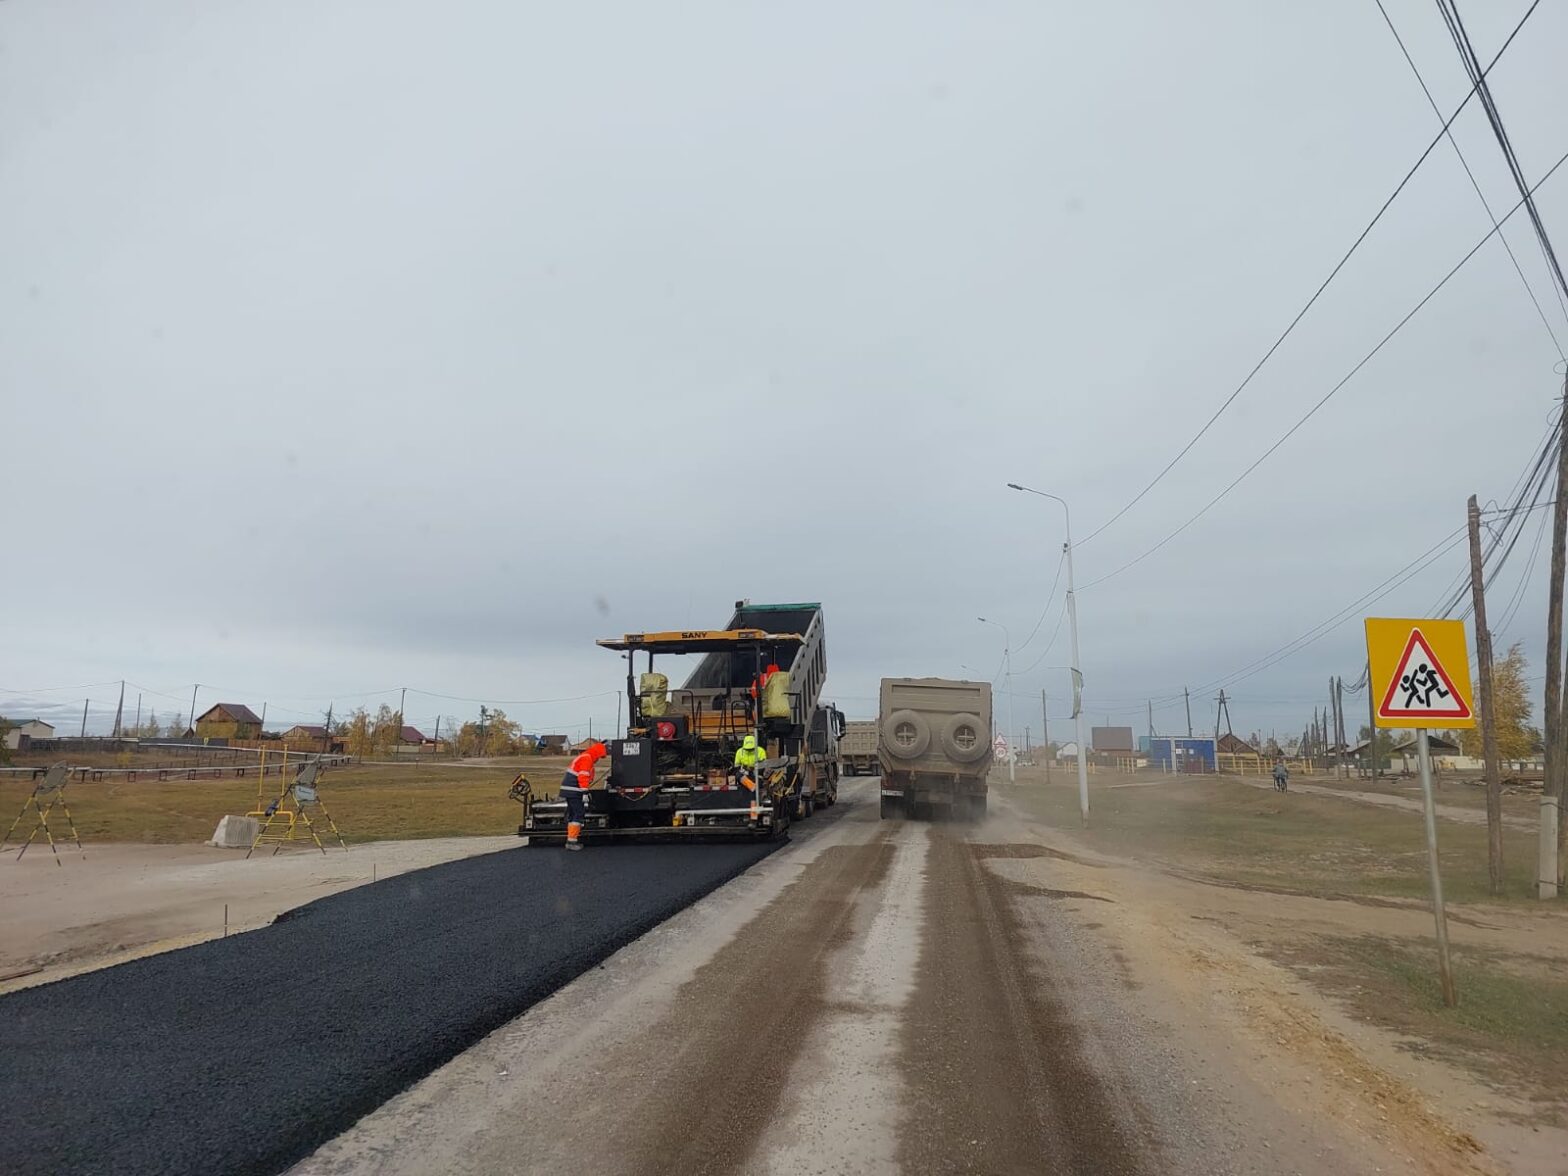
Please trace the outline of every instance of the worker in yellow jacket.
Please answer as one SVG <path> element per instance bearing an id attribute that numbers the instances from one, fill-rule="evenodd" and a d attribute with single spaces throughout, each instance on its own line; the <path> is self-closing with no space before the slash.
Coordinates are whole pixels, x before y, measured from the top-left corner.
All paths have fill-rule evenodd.
<path id="1" fill-rule="evenodd" d="M 735 774 L 739 782 L 752 791 L 756 792 L 756 765 L 767 757 L 766 749 L 760 746 L 755 734 L 748 734 L 744 738 L 734 757 Z"/>

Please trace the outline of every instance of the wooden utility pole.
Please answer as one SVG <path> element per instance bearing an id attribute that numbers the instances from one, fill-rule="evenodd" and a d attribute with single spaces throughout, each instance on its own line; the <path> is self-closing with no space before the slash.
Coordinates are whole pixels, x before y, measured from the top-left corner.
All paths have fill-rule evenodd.
<path id="1" fill-rule="evenodd" d="M 1562 629 L 1565 564 L 1565 548 L 1568 544 L 1568 443 L 1568 379 L 1565 379 L 1561 412 L 1559 416 L 1558 467 L 1555 489 L 1547 630 L 1544 733 L 1546 777 L 1544 792 L 1558 800 L 1557 879 L 1560 889 L 1565 880 L 1565 869 L 1568 865 L 1568 819 L 1564 818 L 1565 782 L 1565 758 L 1568 754 L 1568 732 L 1565 728 L 1562 703 L 1563 671 Z"/>
<path id="2" fill-rule="evenodd" d="M 85 738 L 85 731 L 88 713 L 88 707 L 91 700 L 84 700 L 84 708 L 80 733 L 81 738 Z"/>
<path id="3" fill-rule="evenodd" d="M 1188 689 L 1184 687 L 1184 699 L 1186 707 L 1187 727 L 1187 732 L 1189 740 L 1193 735 L 1190 702 L 1190 695 Z"/>
<path id="4" fill-rule="evenodd" d="M 1045 751 L 1046 779 L 1049 785 L 1051 778 L 1052 761 L 1054 757 L 1050 744 L 1048 732 L 1048 715 L 1046 690 L 1042 689 L 1041 693 L 1042 713 L 1042 739 Z"/>
<path id="5" fill-rule="evenodd" d="M 1154 727 L 1152 717 L 1152 700 L 1147 700 L 1148 712 L 1148 731 L 1151 742 L 1154 736 Z"/>
<path id="6" fill-rule="evenodd" d="M 112 732 L 112 738 L 120 739 L 122 731 L 123 709 L 125 683 L 122 678 L 120 685 L 120 692 Z"/>
<path id="7" fill-rule="evenodd" d="M 1335 678 L 1331 676 L 1329 682 L 1329 692 L 1328 707 L 1325 713 L 1325 721 L 1329 729 L 1327 743 L 1329 747 L 1335 747 L 1338 741 L 1338 721 L 1335 697 Z M 1336 747 L 1336 764 L 1334 774 L 1338 775 L 1338 755 Z"/>
<path id="8" fill-rule="evenodd" d="M 1378 729 L 1376 723 L 1376 702 L 1370 669 L 1370 659 L 1367 663 L 1367 683 L 1369 724 L 1368 751 L 1371 768 L 1371 777 L 1374 781 L 1379 777 L 1380 767 L 1378 752 Z"/>
<path id="9" fill-rule="evenodd" d="M 1468 501 L 1467 514 L 1472 596 L 1478 669 L 1480 719 L 1486 788 L 1488 845 L 1489 888 L 1492 895 L 1500 895 L 1504 888 L 1501 794 L 1501 781 L 1494 701 L 1492 645 L 1486 617 L 1483 566 L 1480 537 L 1480 512 L 1476 495 L 1471 495 Z"/>

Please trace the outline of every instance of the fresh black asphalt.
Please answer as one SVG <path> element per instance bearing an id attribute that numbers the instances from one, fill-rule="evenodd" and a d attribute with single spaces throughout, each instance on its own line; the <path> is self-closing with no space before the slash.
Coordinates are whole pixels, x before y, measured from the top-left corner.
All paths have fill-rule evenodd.
<path id="1" fill-rule="evenodd" d="M 427 868 L 324 898 L 284 915 L 268 928 L 134 961 L 0 997 L 0 1169 L 8 1173 L 275 1172 L 300 1159 L 368 1112 L 653 926 L 768 854 L 772 844 L 594 846 L 583 853 L 521 848 Z"/>

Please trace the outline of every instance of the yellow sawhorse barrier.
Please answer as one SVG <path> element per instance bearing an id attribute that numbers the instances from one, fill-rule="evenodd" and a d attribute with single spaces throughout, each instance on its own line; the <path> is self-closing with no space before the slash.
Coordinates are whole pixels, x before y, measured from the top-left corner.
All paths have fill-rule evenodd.
<path id="1" fill-rule="evenodd" d="M 17 856 L 19 862 L 41 829 L 54 854 L 56 864 L 61 865 L 59 851 L 48 824 L 49 815 L 57 804 L 62 810 L 73 841 L 84 858 L 85 853 L 64 797 L 64 791 L 69 779 L 70 768 L 63 762 L 50 767 L 42 780 L 36 784 L 4 838 L 0 838 L 0 847 L 4 846 L 30 809 L 36 814 L 36 822 L 27 839 L 19 848 Z M 48 804 L 40 804 L 40 797 L 48 797 Z"/>
<path id="2" fill-rule="evenodd" d="M 274 856 L 282 846 L 295 840 L 301 827 L 324 855 L 326 850 L 309 815 L 309 808 L 314 806 L 345 853 L 348 848 L 319 795 L 316 784 L 321 765 L 313 761 L 301 766 L 294 780 L 287 785 L 276 800 L 261 814 L 266 819 L 247 854 L 247 860 L 262 843 L 274 843 Z"/>

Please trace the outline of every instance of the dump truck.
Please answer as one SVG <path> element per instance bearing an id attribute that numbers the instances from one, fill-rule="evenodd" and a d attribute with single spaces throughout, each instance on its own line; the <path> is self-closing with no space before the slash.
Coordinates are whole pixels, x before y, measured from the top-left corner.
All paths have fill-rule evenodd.
<path id="1" fill-rule="evenodd" d="M 811 797 L 813 808 L 831 806 L 837 802 L 838 782 L 843 773 L 841 748 L 845 727 L 844 714 L 831 704 L 818 704 L 813 715 L 808 734 L 808 763 L 809 775 L 802 785 L 803 794 Z"/>
<path id="2" fill-rule="evenodd" d="M 740 601 L 726 629 L 636 633 L 599 641 L 599 646 L 625 655 L 629 721 L 624 738 L 606 740 L 611 771 L 605 784 L 586 793 L 585 843 L 638 839 L 763 838 L 782 836 L 791 823 L 837 801 L 837 745 L 843 716 L 821 702 L 826 663 L 822 607 L 816 603 L 758 605 Z M 533 845 L 559 845 L 565 840 L 566 803 L 528 795 L 518 832 Z M 754 773 L 736 773 L 734 754 L 749 734 L 765 752 Z M 700 657 L 682 686 L 672 688 L 663 667 L 669 657 Z"/>
<path id="3" fill-rule="evenodd" d="M 931 678 L 895 678 L 881 680 L 878 722 L 881 783 L 881 816 L 983 818 L 987 804 L 987 777 L 992 760 L 992 699 L 990 683 Z"/>
<path id="4" fill-rule="evenodd" d="M 875 775 L 880 771 L 878 748 L 878 722 L 874 720 L 848 720 L 845 725 L 845 732 L 840 744 L 840 755 L 843 774 L 848 776 Z"/>

